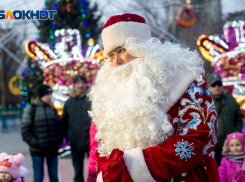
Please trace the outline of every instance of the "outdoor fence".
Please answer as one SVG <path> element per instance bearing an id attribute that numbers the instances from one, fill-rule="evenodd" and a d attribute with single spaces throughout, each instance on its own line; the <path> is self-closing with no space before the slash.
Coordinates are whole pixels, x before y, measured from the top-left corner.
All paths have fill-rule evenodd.
<path id="1" fill-rule="evenodd" d="M 9 107 L 2 109 L 1 107 L 0 111 L 1 117 L 0 116 L 1 126 L 1 132 L 6 132 L 20 130 L 20 126 L 22 118 L 22 115 L 23 111 L 21 107 Z"/>

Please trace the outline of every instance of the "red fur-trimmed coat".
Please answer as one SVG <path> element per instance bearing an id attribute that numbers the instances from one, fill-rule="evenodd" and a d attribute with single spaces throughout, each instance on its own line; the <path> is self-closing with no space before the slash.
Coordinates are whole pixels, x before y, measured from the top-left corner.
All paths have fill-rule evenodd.
<path id="1" fill-rule="evenodd" d="M 219 180 L 218 170 L 213 151 L 217 142 L 217 115 L 212 97 L 206 86 L 206 83 L 203 78 L 200 82 L 194 81 L 180 98 L 171 108 L 167 113 L 175 131 L 174 135 L 169 136 L 165 142 L 155 146 L 144 149 L 137 148 L 124 152 L 118 149 L 114 149 L 108 158 L 102 156 L 101 158 L 97 152 L 97 174 L 99 174 L 96 181 L 102 181 L 119 182 L 130 181 L 139 182 L 151 182 L 168 180 L 174 182 L 218 182 Z"/>

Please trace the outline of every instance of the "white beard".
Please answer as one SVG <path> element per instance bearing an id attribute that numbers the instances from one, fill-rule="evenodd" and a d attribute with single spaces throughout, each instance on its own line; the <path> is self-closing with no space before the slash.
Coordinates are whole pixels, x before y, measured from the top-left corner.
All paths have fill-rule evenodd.
<path id="1" fill-rule="evenodd" d="M 165 141 L 167 137 L 173 134 L 173 128 L 168 119 L 167 113 L 162 111 L 167 102 L 168 104 L 168 99 L 165 95 L 169 90 L 170 87 L 167 78 L 177 73 L 177 61 L 173 63 L 172 60 L 163 59 L 157 47 L 160 47 L 159 43 L 154 39 L 149 43 L 153 46 L 149 47 L 149 46 L 142 48 L 143 44 L 134 44 L 130 38 L 126 45 L 127 51 L 135 57 L 139 57 L 128 63 L 117 68 L 113 67 L 111 62 L 106 61 L 99 72 L 96 78 L 95 83 L 90 92 L 89 97 L 92 102 L 92 109 L 90 113 L 96 126 L 98 131 L 96 135 L 96 139 L 101 142 L 98 151 L 102 156 L 108 156 L 114 148 L 118 148 L 123 151 L 126 151 L 138 147 L 145 148 L 159 144 Z M 165 48 L 162 54 L 170 53 Z M 187 67 L 189 66 L 182 63 L 179 65 Z M 177 49 L 177 46 L 169 48 L 173 48 Z M 195 69 L 193 65 L 191 69 Z M 189 70 L 195 72 L 195 70 Z"/>

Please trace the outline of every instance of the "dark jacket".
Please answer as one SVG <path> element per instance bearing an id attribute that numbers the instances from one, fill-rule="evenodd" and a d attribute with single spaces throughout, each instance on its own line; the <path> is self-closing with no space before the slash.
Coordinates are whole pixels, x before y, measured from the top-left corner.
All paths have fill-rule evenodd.
<path id="1" fill-rule="evenodd" d="M 216 148 L 222 148 L 227 135 L 234 132 L 242 132 L 243 116 L 242 112 L 241 112 L 239 104 L 236 101 L 232 96 L 226 95 L 223 94 L 220 100 L 213 97 L 216 109 L 218 116 L 218 131 Z"/>
<path id="2" fill-rule="evenodd" d="M 35 113 L 34 114 L 32 118 L 32 105 L 29 105 L 24 111 L 21 126 L 21 131 L 23 140 L 30 146 L 31 155 L 37 155 L 56 156 L 59 148 L 63 140 L 62 135 L 62 129 L 61 120 L 60 120 L 56 109 L 52 109 L 49 105 L 44 103 L 38 97 L 35 103 L 33 100 L 32 103 L 36 105 Z"/>
<path id="3" fill-rule="evenodd" d="M 89 137 L 89 131 L 91 123 L 91 119 L 88 114 L 89 109 L 90 111 L 91 103 L 87 97 L 87 91 L 84 93 L 78 96 L 75 93 L 75 92 L 74 88 L 71 92 L 71 98 L 68 99 L 65 103 L 63 113 L 63 122 L 65 125 L 65 129 L 66 137 L 70 142 L 71 147 L 75 150 L 80 151 L 89 151 L 90 140 Z"/>

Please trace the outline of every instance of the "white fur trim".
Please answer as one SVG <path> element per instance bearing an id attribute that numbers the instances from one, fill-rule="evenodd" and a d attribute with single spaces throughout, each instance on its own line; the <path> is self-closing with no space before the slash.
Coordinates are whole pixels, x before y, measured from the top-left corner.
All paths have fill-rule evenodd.
<path id="1" fill-rule="evenodd" d="M 102 173 L 103 172 L 100 172 L 97 177 L 96 180 L 96 182 L 103 182 Z"/>
<path id="2" fill-rule="evenodd" d="M 184 68 L 179 68 L 178 71 L 179 72 L 168 79 L 167 80 L 167 85 L 170 85 L 170 89 L 169 90 L 165 95 L 168 99 L 168 101 L 164 106 L 162 109 L 163 109 L 163 112 L 167 114 L 167 113 L 175 103 L 179 100 L 190 85 L 195 79 L 196 76 L 191 71 L 187 70 Z"/>
<path id="3" fill-rule="evenodd" d="M 143 23 L 131 22 L 119 22 L 115 24 L 105 28 L 102 32 L 102 37 L 105 54 L 106 57 L 108 57 L 108 54 L 114 49 L 121 46 L 124 46 L 128 38 L 132 37 L 136 38 L 136 42 L 139 43 L 143 42 L 144 43 L 151 38 L 151 34 L 148 25 L 147 25 Z"/>
<path id="4" fill-rule="evenodd" d="M 128 170 L 134 182 L 156 182 L 150 173 L 145 162 L 141 147 L 139 147 L 125 152 L 123 157 Z"/>

